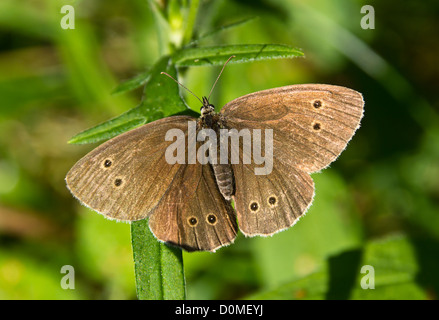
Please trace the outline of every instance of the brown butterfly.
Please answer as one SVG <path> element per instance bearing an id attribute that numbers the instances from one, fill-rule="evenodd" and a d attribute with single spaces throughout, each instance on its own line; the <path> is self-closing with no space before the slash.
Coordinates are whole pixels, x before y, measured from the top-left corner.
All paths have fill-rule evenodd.
<path id="1" fill-rule="evenodd" d="M 169 164 L 165 156 L 167 148 L 174 142 L 164 139 L 169 129 L 180 129 L 188 137 L 188 123 L 196 119 L 188 116 L 172 116 L 142 126 L 120 135 L 102 144 L 77 162 L 68 173 L 66 177 L 67 186 L 75 197 L 88 207 L 112 219 L 132 221 L 148 218 L 150 229 L 158 240 L 178 246 L 189 251 L 213 251 L 234 241 L 239 227 L 245 236 L 270 235 L 290 227 L 303 215 L 311 204 L 314 194 L 314 184 L 310 174 L 325 168 L 339 156 L 359 126 L 363 113 L 364 102 L 361 94 L 345 87 L 319 84 L 305 84 L 288 86 L 261 91 L 243 96 L 226 104 L 218 114 L 207 98 L 203 97 L 200 117 L 196 123 L 197 133 L 204 128 L 210 128 L 217 132 L 221 129 L 271 129 L 273 133 L 273 160 L 271 173 L 264 175 L 255 174 L 256 164 L 242 161 L 247 152 L 243 146 L 228 150 L 228 157 L 237 156 L 240 163 L 216 164 L 202 164 L 198 161 L 194 164 L 177 163 Z M 185 160 L 190 157 L 186 149 Z M 230 205 L 233 199 L 235 208 Z"/>

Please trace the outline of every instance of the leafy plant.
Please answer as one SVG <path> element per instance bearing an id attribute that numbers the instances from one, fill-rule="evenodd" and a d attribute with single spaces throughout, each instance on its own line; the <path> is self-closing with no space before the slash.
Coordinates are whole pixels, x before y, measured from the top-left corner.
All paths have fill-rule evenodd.
<path id="1" fill-rule="evenodd" d="M 179 77 L 179 68 L 197 66 L 222 66 L 232 55 L 236 56 L 230 63 L 249 62 L 268 59 L 290 58 L 303 56 L 302 50 L 287 45 L 273 44 L 249 44 L 235 45 L 199 46 L 201 40 L 224 30 L 238 26 L 250 20 L 245 20 L 229 26 L 224 26 L 208 33 L 198 39 L 194 38 L 194 26 L 199 5 L 199 1 L 189 1 L 189 8 L 177 1 L 170 1 L 163 5 L 159 2 L 150 0 L 150 3 L 154 13 L 161 50 L 161 58 L 147 71 L 141 73 L 132 79 L 121 83 L 112 93 L 119 94 L 144 86 L 144 97 L 138 106 L 113 119 L 78 134 L 68 142 L 80 144 L 96 142 L 113 137 L 143 124 L 165 117 L 181 113 L 197 114 L 186 105 L 179 93 L 179 88 L 176 83 L 160 74 L 163 70 L 175 78 Z M 184 299 L 186 295 L 182 254 L 180 249 L 168 245 L 157 241 L 148 228 L 148 220 L 143 220 L 131 223 L 133 254 L 135 266 L 137 294 L 139 299 Z"/>

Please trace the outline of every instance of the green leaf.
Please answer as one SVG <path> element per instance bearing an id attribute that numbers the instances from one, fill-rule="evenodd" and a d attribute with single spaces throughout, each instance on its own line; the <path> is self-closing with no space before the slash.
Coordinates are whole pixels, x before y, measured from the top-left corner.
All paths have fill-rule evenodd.
<path id="1" fill-rule="evenodd" d="M 417 275 L 419 271 L 419 267 L 415 249 L 411 242 L 405 237 L 401 236 L 394 236 L 383 240 L 368 243 L 364 250 L 363 260 L 358 271 L 358 277 L 351 293 L 351 299 L 381 299 L 385 300 L 402 299 L 426 299 L 427 295 L 417 282 Z M 363 288 L 362 283 L 367 285 L 371 284 L 368 277 L 374 277 L 374 288 Z M 366 268 L 361 274 L 361 266 L 373 267 L 373 276 Z"/>
<path id="2" fill-rule="evenodd" d="M 166 56 L 161 59 L 155 64 L 150 72 L 150 76 L 146 83 L 143 101 L 136 107 L 113 119 L 107 121 L 92 128 L 75 135 L 68 143 L 83 144 L 97 142 L 105 139 L 109 139 L 122 133 L 149 122 L 184 111 L 188 108 L 180 96 L 178 85 L 173 81 L 159 72 L 165 71 L 176 78 L 176 69 L 170 62 L 170 58 Z"/>
<path id="3" fill-rule="evenodd" d="M 208 65 L 215 66 L 224 64 L 230 56 L 234 55 L 236 57 L 230 61 L 232 63 L 249 62 L 269 59 L 290 58 L 305 56 L 300 49 L 285 45 L 271 44 L 251 44 L 249 45 L 237 45 L 215 46 L 205 47 L 187 48 L 180 51 L 173 55 L 172 59 L 176 66 L 180 67 L 187 66 L 204 66 Z"/>
<path id="4" fill-rule="evenodd" d="M 69 140 L 68 143 L 75 144 L 84 144 L 98 142 L 102 140 L 110 139 L 120 134 L 130 130 L 145 123 L 145 118 L 138 114 L 133 111 L 137 109 L 132 109 L 131 112 L 125 113 L 118 117 L 105 122 L 90 129 L 84 131 L 76 135 Z"/>
<path id="5" fill-rule="evenodd" d="M 179 248 L 169 246 L 157 240 L 151 232 L 148 225 L 148 219 L 132 222 L 131 227 L 133 254 L 135 264 L 136 286 L 138 298 L 142 300 L 146 299 L 151 300 L 183 300 L 186 296 L 182 252 Z"/>
<path id="6" fill-rule="evenodd" d="M 121 94 L 138 88 L 143 85 L 149 80 L 150 76 L 150 70 L 148 70 L 128 80 L 121 82 L 112 92 L 113 95 Z"/>
<path id="7" fill-rule="evenodd" d="M 263 291 L 247 297 L 245 299 L 256 300 L 310 300 L 323 299 L 325 298 L 325 294 L 328 288 L 328 273 L 326 267 L 322 267 L 321 269 L 300 279 L 292 281 L 269 290 Z"/>
<path id="8" fill-rule="evenodd" d="M 301 278 L 286 282 L 246 297 L 246 299 L 349 299 L 373 300 L 414 299 L 428 299 L 427 293 L 418 283 L 419 264 L 416 250 L 410 240 L 403 236 L 392 236 L 387 238 L 368 242 L 361 250 L 346 251 L 337 257 L 338 263 L 332 263 L 327 261 L 316 271 Z M 350 281 L 352 275 L 354 281 Z M 345 297 L 344 290 L 347 293 Z"/>

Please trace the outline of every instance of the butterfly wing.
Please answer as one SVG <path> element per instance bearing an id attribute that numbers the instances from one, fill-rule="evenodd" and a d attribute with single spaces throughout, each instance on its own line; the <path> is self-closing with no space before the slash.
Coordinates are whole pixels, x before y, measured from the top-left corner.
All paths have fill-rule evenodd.
<path id="1" fill-rule="evenodd" d="M 274 158 L 296 168 L 309 173 L 321 170 L 335 160 L 344 149 L 358 127 L 363 114 L 363 108 L 364 102 L 361 94 L 353 90 L 341 86 L 308 84 L 306 85 L 295 85 L 266 90 L 243 96 L 232 101 L 225 105 L 220 113 L 225 117 L 227 128 L 269 129 L 273 129 L 273 146 Z"/>
<path id="2" fill-rule="evenodd" d="M 165 150 L 173 141 L 165 141 L 166 132 L 171 129 L 180 129 L 186 133 L 188 129 L 188 121 L 195 121 L 189 116 L 176 116 L 159 120 L 145 125 L 120 135 L 104 143 L 93 150 L 76 163 L 68 173 L 66 177 L 67 186 L 73 195 L 88 207 L 110 218 L 122 220 L 138 220 L 147 217 L 163 196 L 182 164 L 168 164 L 165 158 Z"/>
<path id="3" fill-rule="evenodd" d="M 361 94 L 348 88 L 328 85 L 295 85 L 261 91 L 238 98 L 225 105 L 221 112 L 227 127 L 237 129 L 273 129 L 273 169 L 265 175 L 255 175 L 255 163 L 243 164 L 242 157 L 245 151 L 239 147 L 241 162 L 233 165 L 235 181 L 235 192 L 234 199 L 241 231 L 248 236 L 261 235 L 270 235 L 293 225 L 301 215 L 303 215 L 311 204 L 314 194 L 314 184 L 309 174 L 327 167 L 344 149 L 358 127 L 363 114 L 363 100 Z"/>
<path id="4" fill-rule="evenodd" d="M 236 215 L 230 203 L 223 198 L 216 184 L 214 175 L 210 166 L 197 163 L 181 166 L 169 189 L 151 215 L 149 222 L 150 229 L 159 240 L 173 244 L 190 251 L 213 251 L 234 241 L 237 232 Z"/>
<path id="5" fill-rule="evenodd" d="M 251 236 L 260 235 L 265 236 L 274 234 L 291 226 L 304 214 L 311 204 L 314 196 L 314 184 L 310 175 L 302 170 L 287 166 L 281 162 L 276 162 L 269 174 L 265 175 L 256 175 L 255 170 L 256 166 L 253 163 L 249 164 L 244 164 L 242 160 L 244 151 L 241 147 L 240 154 L 241 160 L 239 164 L 232 165 L 235 179 L 235 193 L 233 198 L 235 203 L 240 230 L 247 236 Z"/>

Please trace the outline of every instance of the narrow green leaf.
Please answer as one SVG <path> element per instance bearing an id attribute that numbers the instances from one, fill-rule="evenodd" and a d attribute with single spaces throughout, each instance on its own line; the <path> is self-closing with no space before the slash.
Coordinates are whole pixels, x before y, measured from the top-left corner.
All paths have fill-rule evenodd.
<path id="1" fill-rule="evenodd" d="M 178 85 L 173 81 L 160 73 L 165 71 L 176 78 L 176 68 L 170 62 L 170 57 L 163 57 L 152 68 L 148 79 L 146 83 L 143 101 L 136 107 L 126 112 L 119 116 L 80 133 L 74 136 L 68 143 L 83 144 L 97 142 L 105 139 L 109 139 L 143 124 L 187 110 L 187 108 L 179 93 Z"/>
<path id="2" fill-rule="evenodd" d="M 112 92 L 113 95 L 121 94 L 138 88 L 143 85 L 149 80 L 150 76 L 150 71 L 148 70 L 128 80 L 121 82 Z"/>
<path id="3" fill-rule="evenodd" d="M 135 263 L 136 286 L 138 298 L 142 300 L 146 299 L 151 300 L 182 300 L 186 298 L 182 254 L 181 249 L 169 246 L 157 240 L 151 232 L 148 225 L 148 219 L 132 222 L 131 229 L 134 263 Z"/>
<path id="4" fill-rule="evenodd" d="M 210 37 L 224 31 L 241 26 L 257 19 L 259 18 L 257 17 L 249 17 L 251 18 L 247 18 L 228 24 L 224 25 L 207 32 L 200 35 L 198 39 L 194 40 L 192 43 L 196 43 L 203 39 Z"/>
<path id="5" fill-rule="evenodd" d="M 205 47 L 187 48 L 180 51 L 173 55 L 172 59 L 176 66 L 180 67 L 185 66 L 223 65 L 231 55 L 237 56 L 231 60 L 231 63 L 247 62 L 270 59 L 289 58 L 305 56 L 300 49 L 285 45 L 271 44 L 252 44 L 250 45 L 237 45 L 217 46 Z"/>
<path id="6" fill-rule="evenodd" d="M 130 130 L 145 123 L 145 118 L 141 115 L 136 113 L 137 109 L 133 109 L 118 117 L 107 121 L 90 129 L 84 131 L 72 137 L 67 143 L 74 144 L 82 144 L 93 143 L 112 138 L 120 134 Z"/>

